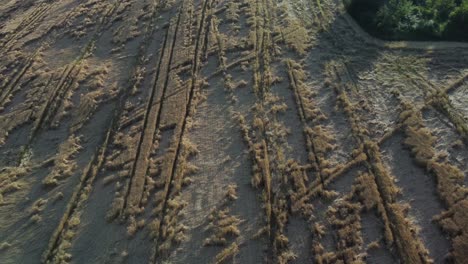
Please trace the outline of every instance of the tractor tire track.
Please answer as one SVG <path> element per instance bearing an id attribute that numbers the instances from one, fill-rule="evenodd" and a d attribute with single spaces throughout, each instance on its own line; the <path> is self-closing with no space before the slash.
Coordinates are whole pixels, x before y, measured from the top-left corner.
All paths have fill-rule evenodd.
<path id="1" fill-rule="evenodd" d="M 203 55 L 201 53 L 207 43 L 204 42 L 208 39 L 209 28 L 211 15 L 206 13 L 211 11 L 213 0 L 204 0 L 202 6 L 201 17 L 194 49 L 194 54 L 191 75 L 191 84 L 190 84 L 188 101 L 186 107 L 176 145 L 175 154 L 169 166 L 166 170 L 167 174 L 169 177 L 166 181 L 163 193 L 163 204 L 160 219 L 160 225 L 155 240 L 154 253 L 151 259 L 151 263 L 159 263 L 162 261 L 157 258 L 160 257 L 159 246 L 163 241 L 163 237 L 161 236 L 164 226 L 168 224 L 165 220 L 167 210 L 168 202 L 171 196 L 174 186 L 179 184 L 174 182 L 176 175 L 180 157 L 181 156 L 182 142 L 185 135 L 188 117 L 190 117 L 192 113 L 194 105 L 194 98 L 198 83 L 198 76 L 200 69 L 200 60 Z M 176 188 L 175 193 L 179 192 Z"/>
<path id="2" fill-rule="evenodd" d="M 155 132 L 159 129 L 159 125 L 161 121 L 161 115 L 167 91 L 172 62 L 176 45 L 177 37 L 183 10 L 181 9 L 174 24 L 170 25 L 167 30 L 157 68 L 157 72 L 146 109 L 144 116 L 143 130 L 140 136 L 136 153 L 135 161 L 132 167 L 129 183 L 125 197 L 125 206 L 122 208 L 121 215 L 125 213 L 130 214 L 134 209 L 139 207 L 144 188 L 145 178 L 148 167 L 148 159 L 151 152 L 155 137 Z"/>

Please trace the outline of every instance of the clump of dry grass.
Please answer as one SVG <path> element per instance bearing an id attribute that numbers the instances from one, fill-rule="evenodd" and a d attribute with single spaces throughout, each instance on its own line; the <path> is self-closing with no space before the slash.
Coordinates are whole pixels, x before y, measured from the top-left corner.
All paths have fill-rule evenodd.
<path id="1" fill-rule="evenodd" d="M 0 252 L 5 250 L 11 247 L 12 246 L 11 244 L 7 242 L 4 242 L 0 244 Z"/>
<path id="2" fill-rule="evenodd" d="M 237 243 L 238 242 L 233 242 L 230 246 L 226 248 L 222 251 L 216 255 L 215 259 L 215 263 L 218 264 L 224 263 L 229 259 L 233 258 L 239 251 L 239 247 Z"/>
<path id="3" fill-rule="evenodd" d="M 112 42 L 117 45 L 122 46 L 129 42 L 130 41 L 141 35 L 141 33 L 138 26 L 138 20 L 135 18 L 133 18 L 128 20 L 119 27 L 118 27 L 113 31 L 113 35 Z"/>
<path id="4" fill-rule="evenodd" d="M 162 233 L 161 232 L 163 242 L 158 246 L 158 250 L 159 254 L 163 254 L 166 252 L 168 252 L 173 245 L 176 245 L 187 239 L 185 234 L 188 228 L 185 226 L 181 224 L 177 224 L 177 222 L 175 218 L 167 218 L 170 219 L 166 221 L 171 224 L 166 224 L 166 226 L 163 226 Z"/>
<path id="5" fill-rule="evenodd" d="M 14 97 L 22 88 L 24 86 L 28 84 L 32 84 L 32 86 L 26 93 L 27 100 L 21 104 L 21 110 L 17 109 L 14 113 L 31 107 L 31 102 L 38 98 L 32 98 L 28 95 L 32 93 L 37 93 L 49 75 L 45 72 L 46 64 L 43 59 L 43 52 L 37 52 L 32 57 L 28 57 L 20 51 L 18 51 L 6 57 L 17 61 L 6 65 L 0 69 L 0 77 L 2 77 L 0 83 L 0 90 L 3 90 L 0 94 L 0 112 L 3 112 L 12 101 Z M 3 77 L 2 73 L 7 75 Z M 16 109 L 19 106 L 15 106 Z"/>
<path id="6" fill-rule="evenodd" d="M 38 223 L 42 221 L 42 217 L 38 214 L 35 214 L 31 216 L 30 219 L 32 223 Z"/>
<path id="7" fill-rule="evenodd" d="M 405 263 L 433 263 L 429 256 L 429 253 L 422 242 L 419 238 L 418 231 L 412 222 L 406 217 L 409 206 L 410 205 L 406 205 L 394 203 L 388 205 L 389 209 L 389 218 L 395 228 L 393 229 L 394 235 L 400 239 L 395 240 L 395 244 L 399 249 L 402 258 Z"/>
<path id="8" fill-rule="evenodd" d="M 409 146 L 412 152 L 415 157 L 417 163 L 422 165 L 426 164 L 429 160 L 433 158 L 435 154 L 435 152 L 432 146 L 435 142 L 435 137 L 431 135 L 430 131 L 426 128 L 407 127 L 406 132 L 406 138 L 404 142 L 407 146 Z"/>
<path id="9" fill-rule="evenodd" d="M 117 217 L 119 216 L 122 207 L 123 209 L 125 202 L 125 201 L 123 197 L 121 197 L 119 193 L 116 193 L 116 196 L 113 201 L 110 208 L 108 210 L 106 214 L 106 220 L 110 222 L 111 221 Z"/>
<path id="10" fill-rule="evenodd" d="M 234 2 L 229 2 L 227 5 L 226 13 L 226 17 L 228 22 L 237 23 L 239 19 L 239 9 L 240 3 Z"/>
<path id="11" fill-rule="evenodd" d="M 292 184 L 293 189 L 294 193 L 293 195 L 299 197 L 306 193 L 307 192 L 308 178 L 307 172 L 307 168 L 299 165 L 296 161 L 292 160 L 288 160 L 285 166 L 284 171 L 286 176 L 288 176 L 289 180 Z"/>
<path id="12" fill-rule="evenodd" d="M 3 145 L 8 137 L 10 132 L 21 125 L 30 121 L 33 114 L 33 112 L 31 109 L 21 110 L 23 109 L 16 111 L 0 116 L 0 146 Z"/>
<path id="13" fill-rule="evenodd" d="M 427 163 L 428 169 L 429 171 L 434 173 L 437 177 L 438 191 L 440 195 L 449 207 L 455 204 L 459 201 L 465 198 L 468 193 L 468 189 L 464 185 L 464 173 L 457 167 L 448 163 L 440 163 L 433 160 Z"/>
<path id="14" fill-rule="evenodd" d="M 20 182 L 20 178 L 27 174 L 30 168 L 22 167 L 6 167 L 0 170 L 0 204 L 4 203 L 7 196 L 9 194 L 19 190 L 22 188 L 22 183 Z"/>
<path id="15" fill-rule="evenodd" d="M 280 28 L 276 28 L 276 31 L 279 32 L 285 44 L 295 51 L 301 55 L 305 55 L 306 51 L 311 47 L 311 39 L 307 30 L 301 23 L 301 22 L 296 19 L 289 18 L 285 20 L 285 24 Z"/>
<path id="16" fill-rule="evenodd" d="M 343 199 L 336 200 L 332 206 L 327 211 L 327 218 L 331 225 L 336 230 L 337 250 L 335 254 L 336 258 L 345 263 L 365 263 L 364 257 L 361 253 L 363 249 L 363 239 L 361 235 L 361 221 L 360 214 L 362 207 L 360 203 L 353 202 L 352 195 L 348 195 Z"/>
<path id="17" fill-rule="evenodd" d="M 277 259 L 278 263 L 288 263 L 286 262 L 295 258 L 294 253 L 288 248 L 289 240 L 285 233 L 286 225 L 288 221 L 288 206 L 286 198 L 284 198 L 284 194 L 278 192 L 274 197 L 272 208 L 272 219 L 268 223 L 268 232 L 271 240 L 273 238 L 273 252 Z"/>
<path id="18" fill-rule="evenodd" d="M 286 250 L 282 252 L 281 253 L 278 257 L 277 255 L 277 260 L 279 264 L 286 264 L 297 259 L 297 255 L 292 251 L 290 250 Z"/>
<path id="19" fill-rule="evenodd" d="M 76 169 L 76 162 L 74 159 L 79 151 L 81 150 L 80 141 L 80 137 L 72 135 L 65 142 L 60 145 L 58 153 L 54 161 L 54 166 L 52 170 L 45 178 L 42 182 L 45 186 L 54 186 L 58 185 L 60 179 L 66 178 L 72 175 L 74 170 Z"/>
<path id="20" fill-rule="evenodd" d="M 240 219 L 234 216 L 230 216 L 228 208 L 227 209 L 216 211 L 215 209 L 211 214 L 208 219 L 210 221 L 210 225 L 209 229 L 213 234 L 209 238 L 205 239 L 204 244 L 205 246 L 220 245 L 225 245 L 229 238 L 236 237 L 240 235 L 239 225 L 242 221 Z"/>
<path id="21" fill-rule="evenodd" d="M 466 118 L 462 115 L 455 111 L 450 101 L 449 96 L 444 91 L 439 91 L 434 93 L 429 99 L 433 104 L 435 108 L 446 115 L 449 119 L 455 126 L 458 132 L 463 138 L 466 144 L 468 141 L 468 126 L 466 122 Z"/>
<path id="22" fill-rule="evenodd" d="M 311 128 L 306 126 L 304 133 L 306 134 L 308 141 L 307 139 L 308 148 L 313 152 L 308 155 L 314 154 L 316 156 L 310 160 L 315 160 L 319 169 L 321 170 L 322 174 L 327 172 L 327 170 L 332 164 L 326 160 L 326 155 L 337 148 L 335 144 L 334 145 L 335 140 L 334 136 L 327 128 L 320 125 L 318 125 Z"/>
<path id="23" fill-rule="evenodd" d="M 135 146 L 137 141 L 137 137 L 131 134 L 117 133 L 114 137 L 113 143 L 113 147 L 114 147 L 113 151 L 106 156 L 105 169 L 109 171 L 120 171 L 118 176 L 124 176 L 119 174 L 131 168 L 131 164 L 133 161 L 134 157 L 133 155 L 136 148 Z"/>
<path id="24" fill-rule="evenodd" d="M 374 179 L 373 175 L 366 173 L 362 173 L 356 178 L 356 182 L 353 186 L 353 192 L 359 197 L 360 201 L 364 206 L 365 210 L 369 211 L 376 207 L 380 207 L 379 211 L 383 210 L 382 202 L 379 191 Z"/>
<path id="25" fill-rule="evenodd" d="M 48 201 L 49 200 L 41 198 L 34 202 L 29 211 L 31 215 L 37 214 L 43 211 L 45 208 L 47 204 Z"/>
<path id="26" fill-rule="evenodd" d="M 288 108 L 288 106 L 284 103 L 279 103 L 281 104 L 276 104 L 271 107 L 269 111 L 273 114 L 281 113 L 285 112 Z"/>
<path id="27" fill-rule="evenodd" d="M 435 151 L 433 145 L 436 139 L 430 132 L 427 128 L 423 127 L 423 122 L 421 114 L 416 112 L 414 108 L 408 103 L 403 103 L 404 110 L 400 115 L 401 122 L 404 126 L 406 137 L 404 142 L 411 150 L 416 159 L 417 163 L 424 166 L 427 162 L 435 156 Z"/>
<path id="28" fill-rule="evenodd" d="M 61 192 L 59 192 L 55 194 L 53 198 L 53 201 L 54 203 L 59 201 L 63 200 L 64 196 L 65 195 Z"/>
<path id="29" fill-rule="evenodd" d="M 127 234 L 129 237 L 133 237 L 135 235 L 137 231 L 143 228 L 145 224 L 145 220 L 143 219 L 142 219 L 138 221 L 136 220 L 135 216 L 131 215 L 129 218 L 129 223 L 127 227 Z"/>
<path id="30" fill-rule="evenodd" d="M 73 117 L 71 133 L 73 133 L 83 126 L 90 118 L 97 108 L 100 103 L 106 100 L 109 100 L 117 95 L 116 88 L 111 85 L 106 85 L 106 78 L 109 73 L 109 65 L 102 65 L 97 67 L 90 72 L 89 73 L 84 70 L 79 74 L 78 83 L 85 91 L 81 94 L 79 104 L 76 113 Z M 88 69 L 89 66 L 83 63 L 83 69 Z"/>
<path id="31" fill-rule="evenodd" d="M 96 16 L 103 16 L 103 10 L 109 8 L 108 3 L 106 3 L 95 1 L 89 1 L 79 4 L 69 15 L 69 19 L 65 20 L 63 25 L 60 25 L 66 29 L 65 33 L 69 35 L 74 38 L 79 38 L 88 33 L 92 28 L 96 27 Z"/>
<path id="32" fill-rule="evenodd" d="M 156 249 L 156 254 L 159 255 L 164 254 L 169 251 L 171 247 L 185 240 L 186 238 L 185 234 L 187 227 L 177 222 L 181 211 L 187 206 L 187 202 L 183 201 L 178 191 L 167 197 L 165 190 L 155 193 L 155 208 L 152 213 L 156 217 L 149 225 L 150 236 L 154 238 L 158 241 L 158 245 Z M 177 187 L 176 183 L 172 183 L 176 185 L 174 188 L 178 188 Z M 160 216 L 164 213 L 164 217 Z"/>
<path id="33" fill-rule="evenodd" d="M 452 206 L 448 210 L 444 212 L 440 215 L 435 218 L 442 226 L 445 231 L 452 237 L 452 245 L 453 249 L 451 255 L 452 260 L 456 263 L 462 263 L 468 256 L 468 243 L 467 245 L 468 237 L 467 227 L 468 225 L 468 201 L 464 199 L 458 202 Z"/>
<path id="34" fill-rule="evenodd" d="M 379 249 L 381 246 L 379 242 L 380 241 L 373 241 L 367 245 L 367 251 L 377 249 Z"/>
<path id="35" fill-rule="evenodd" d="M 364 142 L 364 149 L 367 154 L 371 168 L 371 172 L 374 174 L 377 186 L 379 187 L 379 191 L 382 196 L 382 198 L 385 202 L 390 203 L 394 202 L 396 200 L 396 196 L 402 191 L 394 184 L 394 176 L 390 174 L 387 168 L 384 164 L 382 160 L 382 155 L 380 151 L 379 146 L 373 141 L 368 140 Z"/>
<path id="36" fill-rule="evenodd" d="M 238 196 L 237 195 L 237 185 L 235 184 L 231 184 L 227 186 L 227 190 L 226 195 L 227 198 L 232 201 L 237 200 Z"/>
<path id="37" fill-rule="evenodd" d="M 37 118 L 35 126 L 39 127 L 44 125 L 48 125 L 52 128 L 58 128 L 62 120 L 66 117 L 70 116 L 71 110 L 74 106 L 72 98 L 76 91 L 80 87 L 78 79 L 80 75 L 85 73 L 88 68 L 88 66 L 83 58 L 71 66 L 66 66 L 64 72 L 61 77 L 57 80 L 57 88 L 56 92 L 52 91 L 49 95 L 52 99 L 49 104 L 44 104 L 44 108 L 41 111 L 41 115 L 44 114 L 44 118 Z M 67 82 L 63 76 L 74 76 L 71 82 Z"/>
<path id="38" fill-rule="evenodd" d="M 312 247 L 312 251 L 315 257 L 314 258 L 315 262 L 318 263 L 330 264 L 333 263 L 341 263 L 337 256 L 335 252 L 327 252 L 321 243 L 317 241 L 315 241 Z"/>
<path id="39" fill-rule="evenodd" d="M 149 229 L 149 233 L 151 238 L 155 238 L 158 237 L 159 233 L 159 231 L 161 223 L 159 219 L 155 219 L 151 221 L 148 226 Z"/>

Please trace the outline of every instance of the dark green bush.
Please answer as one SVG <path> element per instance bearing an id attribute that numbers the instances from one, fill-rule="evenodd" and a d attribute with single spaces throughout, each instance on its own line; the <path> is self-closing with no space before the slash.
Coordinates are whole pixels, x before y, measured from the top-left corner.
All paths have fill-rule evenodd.
<path id="1" fill-rule="evenodd" d="M 461 39 L 468 40 L 468 0 L 463 0 L 461 4 L 456 7 L 452 12 L 450 12 L 448 21 L 444 32 L 446 36 L 459 36 Z"/>
<path id="2" fill-rule="evenodd" d="M 355 17 L 358 22 L 372 33 L 377 35 L 385 39 L 414 39 L 418 40 L 422 39 L 451 40 L 468 40 L 468 0 L 401 0 L 375 1 L 372 3 L 367 0 L 354 0 L 348 7 L 349 12 Z"/>

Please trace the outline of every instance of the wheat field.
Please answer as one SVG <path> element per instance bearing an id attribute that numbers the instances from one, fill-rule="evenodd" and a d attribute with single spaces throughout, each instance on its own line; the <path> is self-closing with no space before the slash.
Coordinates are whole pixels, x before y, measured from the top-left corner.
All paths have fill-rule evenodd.
<path id="1" fill-rule="evenodd" d="M 342 0 L 140 0 L 0 0 L 0 263 L 181 263 L 234 263 L 245 264 L 268 263 L 375 263 L 468 263 L 468 44 L 451 42 L 385 42 L 367 35 L 345 12 Z"/>

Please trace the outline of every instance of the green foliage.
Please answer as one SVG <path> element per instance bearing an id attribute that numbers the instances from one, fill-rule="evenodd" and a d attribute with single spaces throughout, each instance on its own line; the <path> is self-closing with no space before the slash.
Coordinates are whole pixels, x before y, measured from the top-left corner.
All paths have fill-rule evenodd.
<path id="1" fill-rule="evenodd" d="M 454 9 L 449 15 L 449 20 L 446 26 L 446 32 L 444 32 L 448 35 L 458 35 L 462 38 L 466 40 L 468 39 L 468 0 L 463 0 L 460 5 L 454 8 Z"/>
<path id="2" fill-rule="evenodd" d="M 379 34 L 381 37 L 393 39 L 438 39 L 461 40 L 468 40 L 468 0 L 390 0 L 386 1 L 377 8 L 373 7 L 373 10 L 369 10 L 369 5 L 362 0 L 354 0 L 351 12 L 356 18 L 365 13 L 368 17 L 370 11 L 372 14 L 372 19 L 367 19 L 364 26 Z M 360 14 L 355 12 L 355 10 L 362 10 Z M 357 5 L 362 9 L 356 8 Z"/>
<path id="3" fill-rule="evenodd" d="M 420 27 L 420 25 L 422 22 L 422 14 L 421 10 L 418 6 L 414 5 L 411 0 L 391 0 L 381 8 L 378 12 L 376 18 L 377 26 L 385 32 L 394 34 L 401 33 L 405 34 L 411 32 Z"/>

